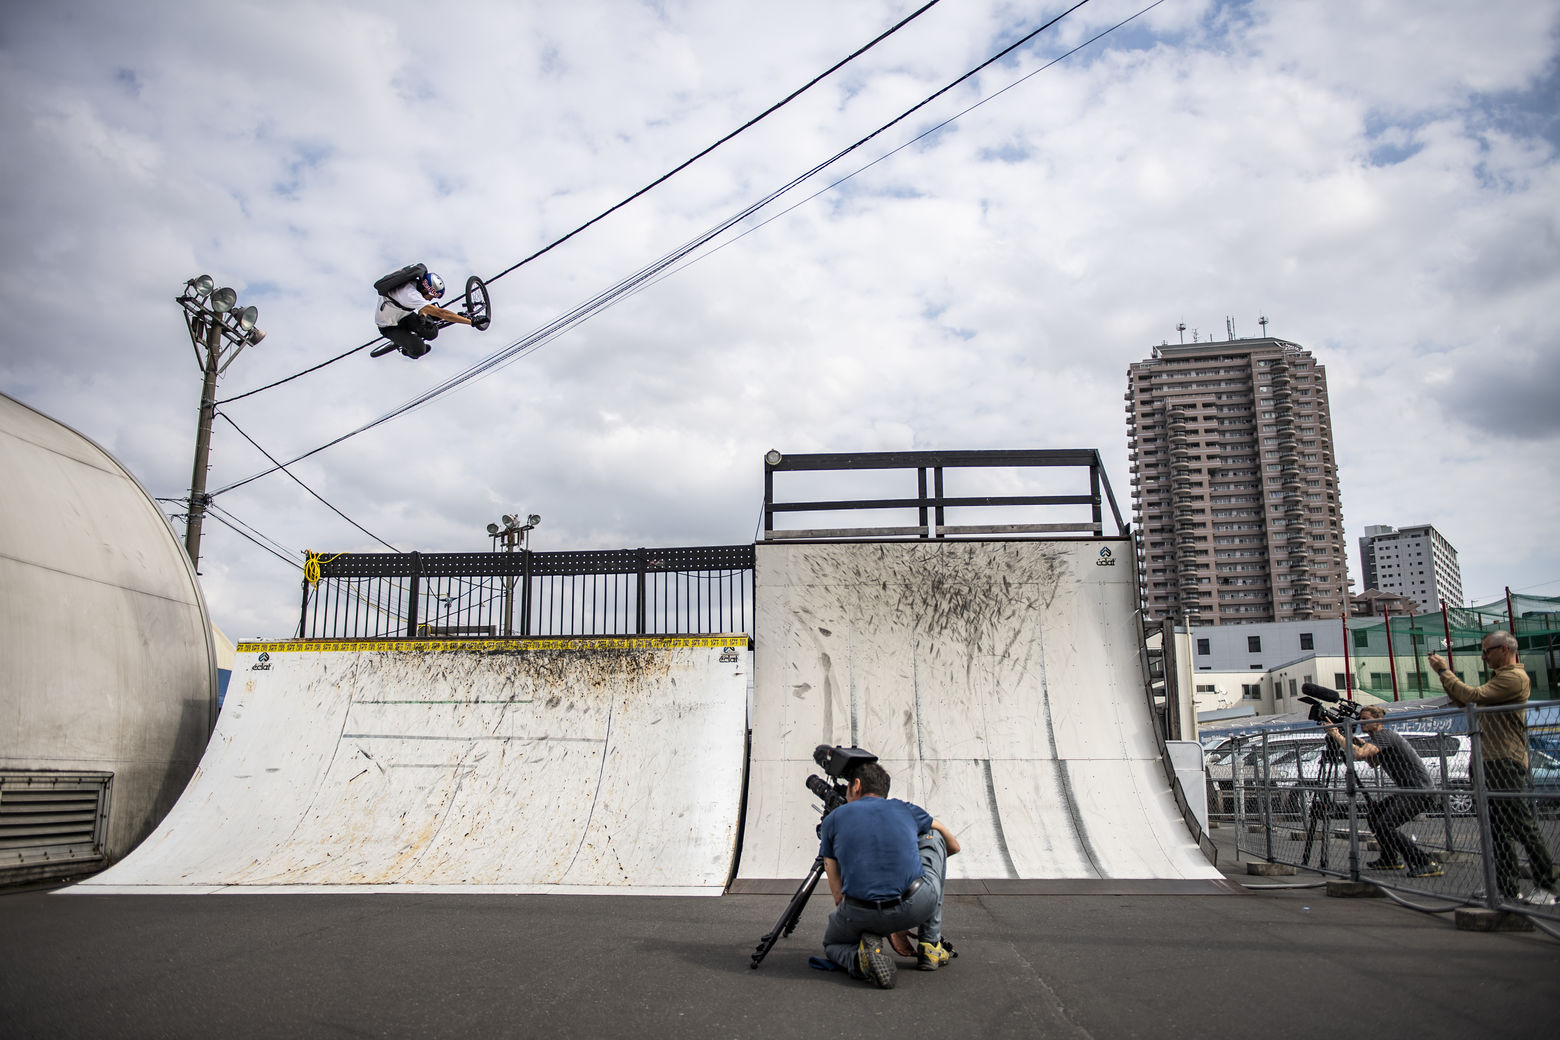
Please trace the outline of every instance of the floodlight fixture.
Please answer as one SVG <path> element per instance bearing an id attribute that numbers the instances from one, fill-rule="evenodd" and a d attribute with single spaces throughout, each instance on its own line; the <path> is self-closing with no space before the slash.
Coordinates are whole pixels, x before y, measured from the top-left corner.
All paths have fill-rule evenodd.
<path id="1" fill-rule="evenodd" d="M 220 314 L 229 311 L 236 305 L 237 299 L 236 291 L 230 287 L 222 287 L 211 294 L 208 306 L 212 312 Z"/>
<path id="2" fill-rule="evenodd" d="M 265 337 L 266 333 L 258 328 L 254 328 L 249 331 L 247 338 L 248 344 L 255 345 L 262 341 Z"/>
<path id="3" fill-rule="evenodd" d="M 778 466 L 783 459 L 782 453 L 775 449 L 770 449 L 765 456 L 765 463 L 771 467 Z"/>
<path id="4" fill-rule="evenodd" d="M 492 537 L 497 537 L 501 532 L 501 531 L 497 523 L 489 523 L 486 528 L 487 533 Z"/>
<path id="5" fill-rule="evenodd" d="M 253 329 L 256 323 L 258 315 L 258 309 L 254 306 L 247 306 L 240 309 L 234 308 L 231 312 L 238 327 L 241 331 L 246 333 Z"/>
<path id="6" fill-rule="evenodd" d="M 187 281 L 186 289 L 192 291 L 196 298 L 203 299 L 213 291 L 214 281 L 210 275 L 204 274 Z"/>
<path id="7" fill-rule="evenodd" d="M 510 514 L 504 514 L 501 518 L 504 525 L 507 529 L 512 529 L 518 526 L 518 519 L 516 515 Z"/>
<path id="8" fill-rule="evenodd" d="M 527 526 L 533 528 L 541 523 L 542 517 L 537 514 L 530 514 L 527 519 Z"/>

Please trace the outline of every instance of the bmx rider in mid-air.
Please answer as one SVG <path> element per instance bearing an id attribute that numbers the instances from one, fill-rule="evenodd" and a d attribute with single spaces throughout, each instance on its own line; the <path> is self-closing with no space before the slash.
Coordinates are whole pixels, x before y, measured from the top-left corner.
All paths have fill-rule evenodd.
<path id="1" fill-rule="evenodd" d="M 432 350 L 428 342 L 437 336 L 440 321 L 472 326 L 472 319 L 433 303 L 444 296 L 445 284 L 438 274 L 425 270 L 401 284 L 381 293 L 376 312 L 376 323 L 380 333 L 408 358 L 420 358 Z"/>

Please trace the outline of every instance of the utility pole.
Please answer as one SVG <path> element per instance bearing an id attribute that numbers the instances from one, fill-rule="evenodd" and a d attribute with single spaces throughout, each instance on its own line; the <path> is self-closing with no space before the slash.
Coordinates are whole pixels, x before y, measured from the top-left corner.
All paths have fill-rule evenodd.
<path id="1" fill-rule="evenodd" d="M 259 310 L 252 306 L 238 308 L 236 291 L 230 287 L 214 288 L 213 278 L 204 274 L 187 281 L 184 290 L 176 300 L 184 311 L 191 342 L 203 371 L 203 383 L 187 517 L 185 546 L 188 555 L 198 574 L 203 521 L 209 501 L 206 489 L 212 427 L 215 414 L 217 380 L 245 346 L 259 343 L 266 335 L 256 325 Z"/>
<path id="2" fill-rule="evenodd" d="M 204 323 L 196 320 L 192 325 L 192 341 L 199 342 L 203 330 L 206 350 L 204 369 L 204 380 L 201 398 L 187 519 L 185 546 L 189 557 L 198 572 L 203 521 L 207 499 L 205 493 L 209 463 L 210 441 L 214 416 L 219 354 L 221 343 L 221 328 L 216 322 Z"/>

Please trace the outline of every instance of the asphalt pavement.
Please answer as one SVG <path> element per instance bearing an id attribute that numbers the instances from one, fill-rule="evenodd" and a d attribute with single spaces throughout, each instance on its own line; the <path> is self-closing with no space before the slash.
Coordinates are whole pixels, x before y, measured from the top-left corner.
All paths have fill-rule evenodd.
<path id="1" fill-rule="evenodd" d="M 1554 1037 L 1560 1018 L 1560 942 L 1539 932 L 1468 932 L 1386 900 L 1329 898 L 1322 889 L 1244 890 L 1221 895 L 954 895 L 946 901 L 945 930 L 960 954 L 947 969 L 922 974 L 907 963 L 890 992 L 811 968 L 828 907 L 827 893 L 813 895 L 795 935 L 781 941 L 757 970 L 749 968 L 752 949 L 784 909 L 784 895 L 730 895 L 718 898 L 445 895 L 311 895 L 85 896 L 37 889 L 0 895 L 0 1034 L 9 1037 L 848 1037 L 922 1034 L 977 1037 L 1200 1038 L 1221 1033 L 1267 1037 Z M 1227 851 L 1220 864 L 1233 880 L 1264 885 Z"/>

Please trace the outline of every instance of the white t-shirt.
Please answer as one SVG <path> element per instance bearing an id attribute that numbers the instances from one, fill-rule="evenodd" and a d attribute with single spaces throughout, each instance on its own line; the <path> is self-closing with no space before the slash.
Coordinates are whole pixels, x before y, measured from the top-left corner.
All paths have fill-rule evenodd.
<path id="1" fill-rule="evenodd" d="M 418 312 L 430 302 L 423 297 L 415 280 L 399 287 L 388 294 L 388 298 L 380 296 L 375 317 L 378 327 L 395 326 L 410 313 Z"/>

